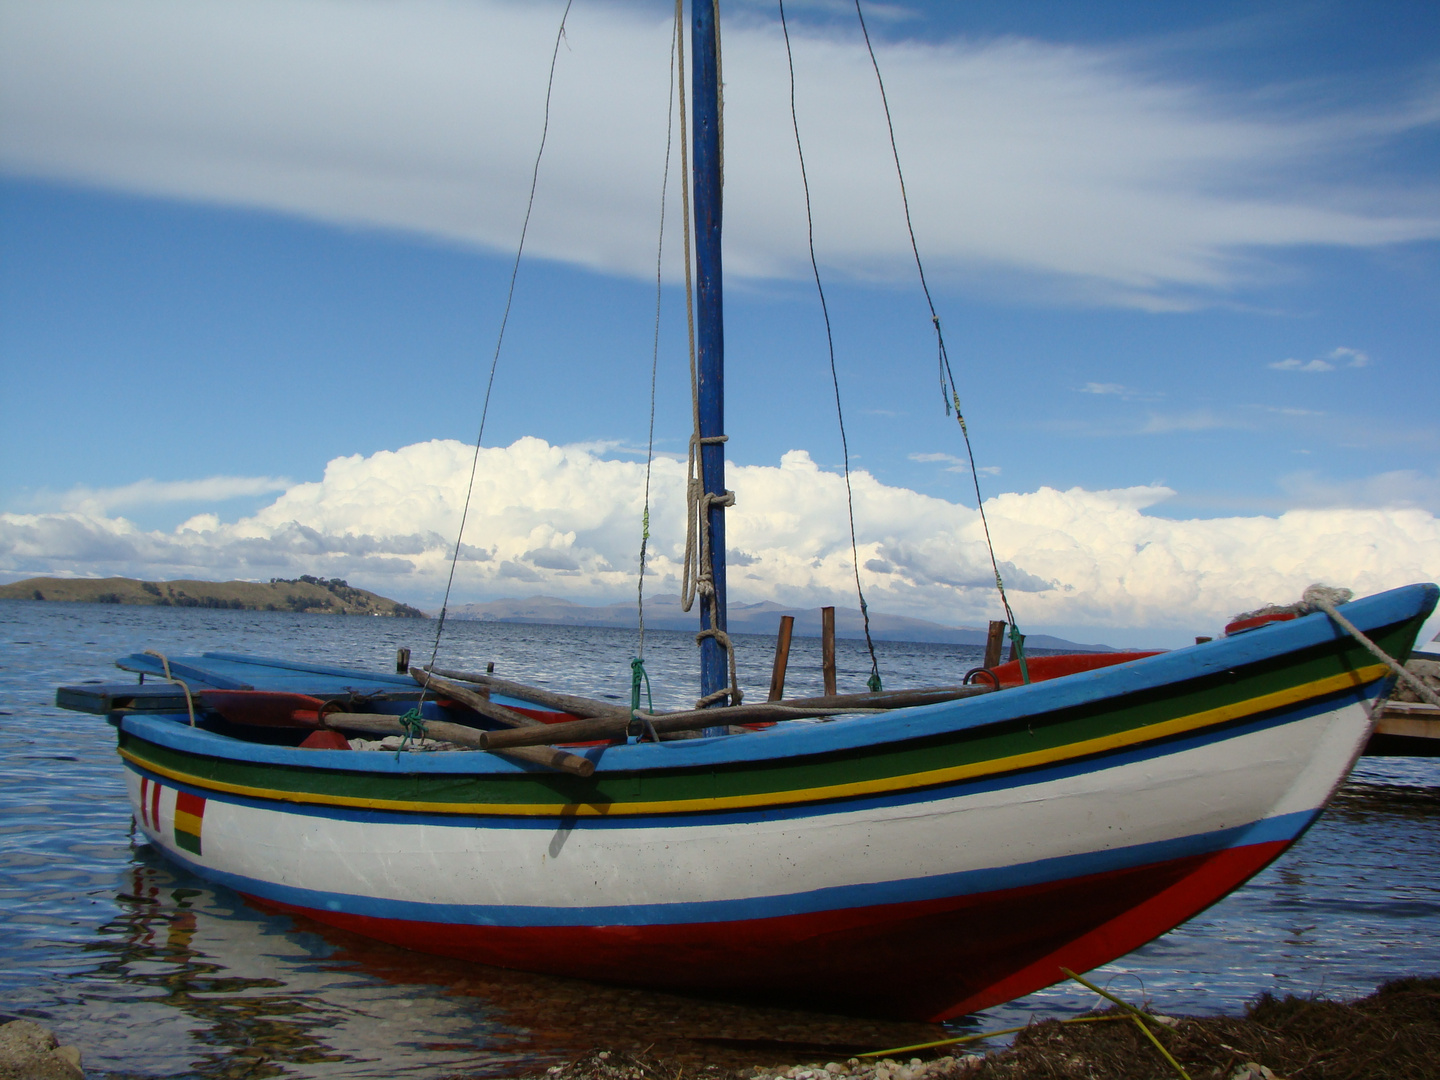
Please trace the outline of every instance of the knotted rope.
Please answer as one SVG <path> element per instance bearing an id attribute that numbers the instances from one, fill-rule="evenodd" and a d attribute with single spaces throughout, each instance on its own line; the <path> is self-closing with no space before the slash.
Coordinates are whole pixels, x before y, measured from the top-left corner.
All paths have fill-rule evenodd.
<path id="1" fill-rule="evenodd" d="M 402 752 L 406 751 L 412 741 L 418 742 L 424 741 L 427 736 L 426 728 L 420 711 L 418 707 L 409 710 L 397 718 L 405 733 L 400 744 L 396 750 L 395 758 L 397 762 Z"/>

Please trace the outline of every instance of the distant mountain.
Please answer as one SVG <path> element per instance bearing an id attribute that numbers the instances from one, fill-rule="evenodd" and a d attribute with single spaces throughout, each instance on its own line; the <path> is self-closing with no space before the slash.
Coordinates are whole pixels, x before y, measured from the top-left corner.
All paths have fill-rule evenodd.
<path id="1" fill-rule="evenodd" d="M 333 614 L 428 618 L 421 610 L 352 586 L 340 579 L 325 579 L 304 575 L 296 580 L 276 579 L 269 582 L 210 582 L 194 580 L 152 582 L 118 577 L 99 579 L 36 577 L 0 586 L 0 599 L 80 602 L 221 609 L 307 612 Z"/>
<path id="2" fill-rule="evenodd" d="M 447 616 L 453 619 L 535 624 L 634 628 L 638 625 L 635 603 L 588 606 L 545 595 L 520 599 L 509 598 L 451 607 Z M 948 626 L 918 619 L 870 612 L 871 634 L 876 640 L 939 643 L 984 646 L 988 633 L 983 629 Z M 798 609 L 767 601 L 753 604 L 731 604 L 727 612 L 729 632 L 775 636 L 782 616 L 789 615 L 795 618 L 794 634 L 805 637 L 820 636 L 820 609 L 814 608 Z M 678 595 L 670 594 L 647 599 L 645 605 L 646 628 L 695 631 L 699 612 L 682 612 Z M 1030 648 L 1071 652 L 1114 652 L 1109 646 L 1079 644 L 1046 634 L 1033 634 L 1025 639 Z M 836 607 L 836 637 L 859 638 L 864 634 L 860 610 Z"/>

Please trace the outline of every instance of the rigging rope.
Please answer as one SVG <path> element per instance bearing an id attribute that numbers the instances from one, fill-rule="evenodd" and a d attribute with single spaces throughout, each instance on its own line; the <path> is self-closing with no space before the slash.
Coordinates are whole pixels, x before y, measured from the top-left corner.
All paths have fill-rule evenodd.
<path id="1" fill-rule="evenodd" d="M 1024 649 L 1024 636 L 1020 632 L 1008 599 L 996 557 L 980 488 L 973 449 L 961 407 L 957 386 L 948 357 L 940 321 L 926 278 L 913 226 L 906 188 L 885 87 L 863 13 L 860 0 L 855 0 L 856 13 L 877 80 L 899 183 L 905 219 L 915 261 L 937 340 L 940 384 L 947 417 L 953 402 L 956 417 L 965 444 L 980 517 L 997 588 L 1010 630 L 1012 647 L 1019 660 L 1024 683 L 1030 681 Z"/>
<path id="2" fill-rule="evenodd" d="M 843 415 L 831 323 L 815 251 L 813 218 L 810 193 L 796 106 L 794 64 L 783 0 L 777 0 L 788 61 L 790 104 L 805 201 L 809 255 L 824 322 L 841 442 L 854 576 L 867 646 L 873 667 L 867 683 L 871 692 L 880 692 L 883 688 L 869 622 L 868 609 L 860 579 L 852 486 L 849 466 L 848 445 Z"/>
<path id="3" fill-rule="evenodd" d="M 532 171 L 532 181 L 516 254 L 510 275 L 505 305 L 497 337 L 482 407 L 482 411 L 457 538 L 437 626 L 429 667 L 434 667 L 445 622 L 471 500 L 495 376 L 511 309 L 520 265 L 538 184 L 538 173 L 548 134 L 554 79 L 559 47 L 565 36 L 565 25 L 573 0 L 567 0 L 553 47 L 546 92 L 541 139 Z M 422 685 L 422 702 L 428 687 L 428 674 Z"/>
<path id="4" fill-rule="evenodd" d="M 682 24 L 677 5 L 677 16 L 672 33 L 670 71 L 670 89 L 667 98 L 667 137 L 662 178 L 656 264 L 656 294 L 647 449 L 642 526 L 637 588 L 638 628 L 637 662 L 643 667 L 645 630 L 644 617 L 644 581 L 650 532 L 650 490 L 652 473 L 656 396 L 663 290 L 662 274 L 668 179 L 673 141 L 674 99 L 676 67 L 676 51 L 680 47 Z"/>

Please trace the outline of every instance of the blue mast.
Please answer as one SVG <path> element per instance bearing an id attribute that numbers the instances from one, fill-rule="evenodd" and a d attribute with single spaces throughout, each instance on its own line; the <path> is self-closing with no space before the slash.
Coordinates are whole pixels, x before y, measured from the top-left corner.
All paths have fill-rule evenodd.
<path id="1" fill-rule="evenodd" d="M 693 173 L 695 226 L 697 354 L 700 437 L 704 440 L 724 435 L 722 271 L 721 253 L 722 173 L 717 0 L 692 0 L 693 114 Z M 725 520 L 723 507 L 711 504 L 708 509 L 715 592 L 713 599 L 701 596 L 701 629 L 726 630 Z M 729 685 L 727 651 L 711 636 L 701 643 L 701 696 L 717 692 Z M 707 494 L 724 495 L 724 447 L 720 441 L 701 443 L 704 484 Z"/>

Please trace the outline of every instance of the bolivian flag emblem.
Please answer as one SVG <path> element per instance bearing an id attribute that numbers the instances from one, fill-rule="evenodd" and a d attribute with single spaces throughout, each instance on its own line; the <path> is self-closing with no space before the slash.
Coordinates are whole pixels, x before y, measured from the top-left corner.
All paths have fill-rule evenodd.
<path id="1" fill-rule="evenodd" d="M 201 840 L 203 819 L 206 802 L 205 798 L 181 791 L 177 793 L 174 818 L 174 835 L 177 846 L 198 856 L 202 854 Z"/>

